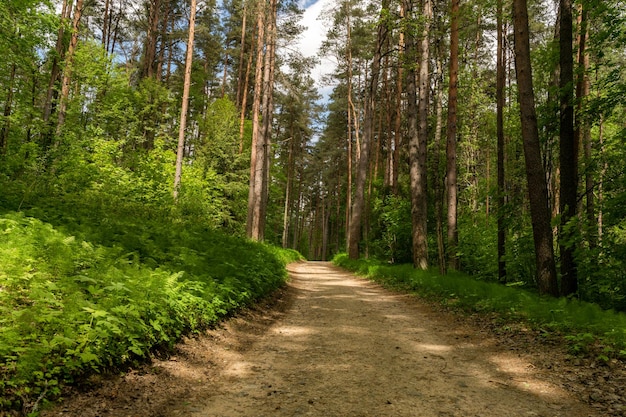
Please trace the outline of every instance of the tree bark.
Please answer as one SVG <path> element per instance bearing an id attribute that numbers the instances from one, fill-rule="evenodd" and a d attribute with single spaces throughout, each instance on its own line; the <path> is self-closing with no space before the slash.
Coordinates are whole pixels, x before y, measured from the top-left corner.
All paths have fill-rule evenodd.
<path id="1" fill-rule="evenodd" d="M 5 103 L 3 114 L 5 120 L 4 125 L 0 131 L 0 155 L 5 154 L 7 149 L 10 126 L 10 117 L 12 110 L 13 99 L 14 93 L 14 84 L 16 72 L 16 65 L 14 62 L 11 67 L 11 71 L 8 86 L 8 90 L 7 97 Z"/>
<path id="2" fill-rule="evenodd" d="M 574 246 L 575 232 L 569 223 L 576 218 L 577 212 L 578 158 L 578 143 L 574 134 L 574 107 L 573 42 L 573 29 L 572 6 L 571 0 L 560 0 L 559 7 L 561 20 L 559 41 L 560 57 L 560 155 L 560 203 L 561 221 L 559 235 L 559 239 L 561 266 L 561 295 L 566 296 L 576 293 L 578 289 L 577 268 L 574 256 Z"/>
<path id="3" fill-rule="evenodd" d="M 358 163 L 354 198 L 348 231 L 348 256 L 352 259 L 359 259 L 359 245 L 361 238 L 361 231 L 363 216 L 365 212 L 365 192 L 368 172 L 370 161 L 370 150 L 373 142 L 374 132 L 375 107 L 380 71 L 380 65 L 382 57 L 382 50 L 387 34 L 387 29 L 385 23 L 383 22 L 378 25 L 377 43 L 371 66 L 371 74 L 364 109 L 364 124 L 363 137 L 360 145 L 360 156 Z M 388 7 L 388 0 L 383 1 L 382 10 L 385 11 Z M 380 13 L 382 18 L 383 12 Z"/>
<path id="4" fill-rule="evenodd" d="M 515 64 L 518 86 L 518 94 L 527 180 L 534 240 L 538 288 L 541 293 L 555 296 L 559 295 L 554 257 L 553 238 L 550 220 L 550 210 L 548 204 L 547 185 L 541 155 L 532 76 L 529 36 L 528 13 L 526 0 L 513 0 L 513 6 L 515 37 Z"/>
<path id="5" fill-rule="evenodd" d="M 457 173 L 457 105 L 458 83 L 458 70 L 459 64 L 458 60 L 459 50 L 459 29 L 458 24 L 460 0 L 451 0 L 451 21 L 450 44 L 449 81 L 448 107 L 447 130 L 447 173 L 446 178 L 447 200 L 447 241 L 448 267 L 455 270 L 459 269 L 457 252 L 458 240 L 457 220 L 458 216 L 457 210 L 458 196 Z"/>
<path id="6" fill-rule="evenodd" d="M 578 143 L 583 148 L 584 156 L 585 182 L 585 189 L 584 193 L 586 205 L 585 210 L 587 222 L 587 240 L 590 248 L 595 248 L 597 245 L 597 232 L 594 230 L 597 224 L 595 214 L 594 183 L 592 165 L 592 149 L 591 130 L 588 122 L 583 115 L 583 106 L 590 93 L 590 82 L 588 74 L 589 66 L 589 55 L 587 51 L 586 46 L 588 35 L 587 8 L 583 5 L 579 5 L 579 12 L 578 23 L 579 29 L 578 42 L 578 64 L 579 72 L 576 89 L 577 111 L 575 118 L 575 136 Z"/>
<path id="7" fill-rule="evenodd" d="M 506 67 L 505 56 L 503 13 L 503 0 L 497 0 L 497 63 L 496 76 L 497 128 L 497 205 L 498 209 L 497 224 L 497 245 L 498 267 L 498 277 L 501 282 L 506 282 L 506 260 L 505 262 L 506 248 L 505 209 L 504 211 L 505 199 L 505 183 L 504 150 L 505 145 L 504 130 L 504 119 L 505 97 L 506 78 L 505 69 Z"/>
<path id="8" fill-rule="evenodd" d="M 248 237 L 254 240 L 260 240 L 259 219 L 257 215 L 261 204 L 263 184 L 262 183 L 264 160 L 264 140 L 261 130 L 260 115 L 263 85 L 263 71 L 265 36 L 265 3 L 259 1 L 257 7 L 257 41 L 254 92 L 254 97 L 252 110 L 253 124 L 251 151 L 250 180 L 249 189 L 248 208 L 247 225 L 246 229 Z"/>
<path id="9" fill-rule="evenodd" d="M 158 27 L 160 20 L 160 14 L 161 0 L 151 0 L 150 4 L 149 13 L 148 30 L 146 36 L 146 41 L 144 54 L 141 71 L 140 78 L 150 78 L 154 76 L 155 70 L 154 64 L 156 59 L 157 42 L 158 36 Z"/>
<path id="10" fill-rule="evenodd" d="M 197 1 L 191 0 L 191 6 L 189 24 L 189 29 L 185 64 L 184 83 L 180 119 L 175 176 L 173 191 L 174 200 L 178 199 L 182 174 L 182 169 L 184 153 L 185 135 L 189 98 L 189 93 L 191 81 L 191 76 L 195 28 L 196 9 Z"/>
<path id="11" fill-rule="evenodd" d="M 57 144 L 65 121 L 68 102 L 74 54 L 78 43 L 79 29 L 83 8 L 83 0 L 77 0 L 75 7 L 72 26 L 72 34 L 69 47 L 65 57 L 65 67 L 63 74 L 59 103 L 58 118 L 56 133 Z"/>
<path id="12" fill-rule="evenodd" d="M 437 74 L 436 88 L 436 108 L 435 113 L 436 123 L 433 147 L 435 153 L 433 165 L 433 184 L 435 200 L 435 208 L 438 262 L 439 270 L 441 274 L 446 274 L 446 262 L 445 245 L 443 221 L 443 203 L 445 187 L 443 187 L 443 178 L 440 177 L 440 158 L 442 150 L 443 106 L 443 85 L 444 79 L 442 57 L 443 53 L 441 48 L 442 42 L 437 42 L 436 70 Z"/>

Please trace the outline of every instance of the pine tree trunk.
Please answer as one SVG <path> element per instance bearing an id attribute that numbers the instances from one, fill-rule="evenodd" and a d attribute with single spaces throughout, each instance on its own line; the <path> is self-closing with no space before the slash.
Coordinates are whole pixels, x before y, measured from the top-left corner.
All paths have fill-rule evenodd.
<path id="1" fill-rule="evenodd" d="M 43 107 L 42 117 L 46 127 L 42 136 L 42 143 L 45 149 L 52 144 L 52 135 L 54 127 L 49 123 L 53 110 L 54 103 L 58 97 L 58 89 L 55 87 L 61 74 L 61 68 L 59 63 L 64 60 L 66 51 L 64 46 L 65 26 L 71 17 L 72 1 L 64 0 L 62 6 L 61 19 L 59 27 L 55 49 L 45 101 Z"/>
<path id="2" fill-rule="evenodd" d="M 240 46 L 239 67 L 238 67 L 236 105 L 239 107 L 243 100 L 242 93 L 243 93 L 242 88 L 248 82 L 244 82 L 242 78 L 243 77 L 243 73 L 245 53 L 246 28 L 247 24 L 247 0 L 243 0 L 242 21 L 241 33 Z M 248 74 L 246 73 L 246 79 Z"/>
<path id="3" fill-rule="evenodd" d="M 57 144 L 65 121 L 68 102 L 74 54 L 78 43 L 79 29 L 83 8 L 83 0 L 77 0 L 75 7 L 72 26 L 72 34 L 69 47 L 65 56 L 65 67 L 62 80 L 59 102 L 58 119 L 56 132 Z"/>
<path id="4" fill-rule="evenodd" d="M 360 145 L 360 157 L 358 161 L 357 173 L 355 187 L 355 193 L 348 231 L 348 256 L 352 259 L 359 259 L 359 245 L 361 238 L 361 232 L 362 222 L 365 211 L 365 194 L 367 177 L 370 161 L 370 152 L 373 141 L 374 133 L 375 105 L 380 73 L 380 64 L 382 57 L 382 50 L 387 34 L 387 30 L 385 24 L 381 23 L 378 28 L 377 43 L 372 63 L 371 76 L 364 109 L 364 123 L 363 138 Z M 382 7 L 384 11 L 388 7 L 388 1 L 384 0 Z"/>
<path id="5" fill-rule="evenodd" d="M 404 62 L 405 36 L 404 31 L 401 30 L 399 34 L 398 47 L 398 55 L 396 95 L 395 121 L 394 132 L 394 141 L 393 158 L 392 177 L 391 181 L 393 194 L 397 196 L 399 192 L 398 181 L 398 170 L 400 155 L 400 151 L 403 146 L 402 136 L 403 102 L 402 95 L 403 91 L 404 69 Z M 404 20 L 406 13 L 406 2 L 402 1 L 400 5 L 400 19 Z"/>
<path id="6" fill-rule="evenodd" d="M 457 209 L 458 200 L 457 169 L 457 108 L 459 53 L 459 29 L 458 25 L 460 0 L 451 0 L 451 21 L 450 44 L 449 81 L 448 107 L 447 130 L 447 172 L 446 179 L 447 201 L 447 243 L 448 267 L 455 270 L 459 269 L 457 252 L 458 242 L 458 237 L 457 222 L 458 216 Z"/>
<path id="7" fill-rule="evenodd" d="M 184 80 L 183 93 L 180 118 L 178 142 L 175 177 L 173 191 L 174 200 L 178 199 L 182 174 L 182 169 L 184 153 L 185 135 L 189 98 L 189 93 L 191 82 L 191 76 L 195 28 L 196 9 L 197 1 L 191 0 L 188 40 L 186 54 Z"/>
<path id="8" fill-rule="evenodd" d="M 249 191 L 247 225 L 246 229 L 248 237 L 255 240 L 259 240 L 260 236 L 259 219 L 258 214 L 262 198 L 263 181 L 262 181 L 265 156 L 264 155 L 264 138 L 262 135 L 260 117 L 261 103 L 263 91 L 263 71 L 265 36 L 265 6 L 264 2 L 258 2 L 257 9 L 257 42 L 253 107 L 252 108 L 253 125 L 251 151 L 250 182 Z"/>
<path id="9" fill-rule="evenodd" d="M 443 114 L 443 85 L 444 79 L 441 46 L 443 42 L 438 42 L 438 53 L 436 59 L 437 82 L 436 83 L 436 108 L 435 113 L 436 123 L 433 146 L 435 154 L 433 165 L 433 184 L 435 200 L 435 208 L 438 262 L 439 270 L 441 274 L 446 274 L 446 262 L 445 245 L 443 221 L 443 205 L 444 193 L 443 180 L 440 176 L 440 166 L 442 142 Z"/>
<path id="10" fill-rule="evenodd" d="M 161 0 L 151 0 L 150 4 L 149 15 L 148 30 L 146 36 L 146 41 L 140 77 L 143 78 L 150 78 L 154 76 L 155 70 L 155 65 L 158 35 L 158 27 L 160 20 L 160 16 Z"/>
<path id="11" fill-rule="evenodd" d="M 578 289 L 577 268 L 574 256 L 574 246 L 575 232 L 569 223 L 575 219 L 577 215 L 578 156 L 578 141 L 574 134 L 574 85 L 573 62 L 573 29 L 572 6 L 571 0 L 560 0 L 560 13 L 561 19 L 559 43 L 560 47 L 560 128 L 560 200 L 561 222 L 559 234 L 561 269 L 561 295 L 566 296 L 576 293 Z"/>
<path id="12" fill-rule="evenodd" d="M 538 289 L 541 293 L 555 296 L 559 295 L 554 257 L 553 238 L 550 220 L 550 210 L 548 204 L 547 185 L 541 155 L 531 68 L 527 4 L 525 0 L 513 0 L 515 39 L 515 65 L 518 84 L 518 94 L 527 180 L 535 250 Z"/>
<path id="13" fill-rule="evenodd" d="M 428 123 L 430 96 L 430 73 L 429 64 L 430 40 L 429 35 L 432 18 L 432 11 L 431 0 L 422 0 L 422 7 L 423 25 L 420 43 L 418 50 L 419 54 L 418 127 L 418 146 L 416 183 L 412 184 L 413 204 L 414 215 L 413 219 L 413 257 L 415 266 L 424 270 L 428 268 L 428 248 L 427 229 L 428 211 L 427 176 Z M 411 162 L 412 169 L 415 163 Z"/>
<path id="14" fill-rule="evenodd" d="M 585 210 L 587 222 L 587 240 L 590 248 L 595 248 L 597 245 L 597 234 L 594 229 L 596 225 L 594 194 L 594 183 L 592 165 L 592 149 L 591 130 L 588 122 L 584 119 L 583 112 L 583 107 L 590 93 L 590 81 L 587 73 L 589 69 L 589 55 L 587 51 L 586 46 L 588 35 L 587 8 L 583 5 L 579 5 L 578 24 L 579 29 L 578 42 L 578 64 L 579 72 L 576 91 L 577 109 L 576 117 L 575 134 L 576 140 L 583 149 L 584 155 L 585 181 L 585 188 L 584 193 L 586 205 Z"/>
<path id="15" fill-rule="evenodd" d="M 505 144 L 504 135 L 504 118 L 505 96 L 506 79 L 505 68 L 506 68 L 505 55 L 503 16 L 503 0 L 498 0 L 497 5 L 497 60 L 496 79 L 497 123 L 497 205 L 498 209 L 497 226 L 498 277 L 501 282 L 506 282 L 506 260 L 505 262 L 506 247 L 505 210 L 504 211 L 505 197 L 505 182 L 504 149 Z"/>

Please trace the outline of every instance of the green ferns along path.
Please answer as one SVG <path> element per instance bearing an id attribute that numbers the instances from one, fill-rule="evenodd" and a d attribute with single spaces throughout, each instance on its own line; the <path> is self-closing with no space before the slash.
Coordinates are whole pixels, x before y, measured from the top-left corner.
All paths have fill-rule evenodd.
<path id="1" fill-rule="evenodd" d="M 114 227 L 108 231 L 106 226 L 81 231 L 77 226 L 71 235 L 64 229 L 20 213 L 5 213 L 0 219 L 0 415 L 35 412 L 49 399 L 57 398 L 63 384 L 76 383 L 93 373 L 122 368 L 145 361 L 155 350 L 171 348 L 182 336 L 205 328 L 231 312 L 269 293 L 284 284 L 286 278 L 285 263 L 297 259 L 296 254 L 198 227 L 157 227 L 156 222 L 147 224 L 143 230 Z"/>

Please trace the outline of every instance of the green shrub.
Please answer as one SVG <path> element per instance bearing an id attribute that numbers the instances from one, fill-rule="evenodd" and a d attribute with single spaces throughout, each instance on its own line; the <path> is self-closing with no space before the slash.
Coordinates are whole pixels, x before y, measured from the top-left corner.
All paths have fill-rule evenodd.
<path id="1" fill-rule="evenodd" d="M 37 409 L 40 401 L 59 395 L 61 384 L 70 383 L 90 373 L 121 367 L 147 358 L 154 349 L 171 347 L 183 333 L 194 332 L 211 325 L 218 319 L 264 295 L 283 284 L 286 277 L 284 263 L 297 258 L 296 254 L 187 224 L 182 227 L 151 222 L 135 225 L 129 222 L 115 225 L 111 218 L 103 228 L 91 228 L 80 222 L 59 228 L 21 213 L 8 213 L 0 217 L 0 364 L 0 410 L 19 409 L 28 412 Z M 66 231 L 71 228 L 80 233 L 72 235 Z"/>

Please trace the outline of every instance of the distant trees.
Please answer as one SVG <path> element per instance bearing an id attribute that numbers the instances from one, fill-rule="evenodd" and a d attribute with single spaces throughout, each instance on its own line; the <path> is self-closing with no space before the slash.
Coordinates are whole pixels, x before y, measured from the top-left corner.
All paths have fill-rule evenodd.
<path id="1" fill-rule="evenodd" d="M 542 293 L 586 296 L 605 278 L 595 279 L 590 255 L 613 252 L 593 237 L 603 235 L 607 208 L 598 201 L 606 198 L 606 180 L 610 167 L 606 163 L 606 117 L 622 110 L 623 102 L 617 93 L 623 85 L 621 70 L 608 71 L 608 65 L 623 61 L 623 54 L 608 56 L 603 52 L 624 44 L 624 40 L 615 36 L 626 20 L 618 10 L 618 0 L 592 12 L 582 4 L 563 0 L 558 9 L 558 25 L 545 2 L 526 4 L 516 0 L 513 18 L 504 3 L 434 1 L 430 20 L 426 2 L 398 1 L 385 2 L 383 17 L 376 2 L 339 1 L 327 12 L 332 19 L 323 53 L 338 60 L 326 127 L 316 147 L 336 147 L 348 157 L 346 161 L 336 156 L 342 177 L 327 179 L 326 191 L 340 189 L 333 212 L 354 211 L 353 201 L 363 192 L 367 203 L 363 223 L 350 224 L 346 248 L 351 256 L 376 256 L 424 267 L 430 257 L 447 258 L 447 267 L 503 281 L 524 281 L 537 286 Z M 376 126 L 371 146 L 365 187 L 354 181 L 362 171 L 358 163 L 370 121 Z M 380 73 L 373 71 L 379 47 L 373 28 L 385 21 L 388 41 L 383 44 Z M 377 101 L 376 111 L 370 115 L 367 110 L 372 81 L 383 98 Z M 416 180 L 424 164 L 429 185 L 421 190 Z M 446 165 L 442 170 L 440 136 L 447 136 Z M 340 235 L 345 221 L 330 222 L 331 236 Z M 418 93 L 423 82 L 428 86 L 424 93 L 436 93 L 432 101 Z M 354 230 L 361 228 L 359 243 L 354 241 Z M 419 127 L 428 133 L 417 140 Z M 450 70 L 439 81 L 442 67 Z M 417 222 L 416 213 L 429 213 Z M 420 151 L 429 152 L 423 164 Z M 592 84 L 591 67 L 598 81 Z M 549 51 L 559 49 L 560 59 Z M 578 184 L 579 172 L 586 185 Z M 558 232 L 558 251 L 553 248 Z M 585 217 L 580 215 L 585 200 Z M 594 37 L 586 28 L 597 30 Z M 447 98 L 439 93 L 447 88 Z M 425 245 L 430 239 L 438 245 Z M 378 160 L 386 161 L 382 170 Z M 604 107 L 613 102 L 618 107 Z"/>
<path id="2" fill-rule="evenodd" d="M 373 256 L 426 268 L 437 258 L 440 270 L 459 269 L 481 277 L 536 286 L 544 293 L 576 296 L 612 307 L 626 309 L 623 272 L 626 268 L 626 220 L 622 115 L 625 107 L 624 54 L 626 18 L 622 0 L 608 0 L 595 8 L 577 1 L 562 0 L 557 15 L 546 12 L 549 3 L 515 1 L 514 17 L 504 2 L 442 0 L 334 1 L 325 12 L 328 35 L 320 52 L 337 66 L 324 82 L 333 89 L 322 109 L 311 71 L 315 63 L 290 47 L 300 32 L 298 2 L 235 0 L 198 2 L 194 38 L 190 42 L 190 2 L 173 0 L 115 1 L 0 2 L 0 183 L 19 207 L 41 198 L 76 193 L 92 199 L 107 193 L 141 204 L 159 204 L 240 235 L 298 249 L 311 258 L 328 259 L 337 252 L 348 251 L 351 257 Z"/>

